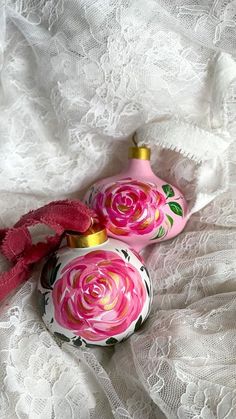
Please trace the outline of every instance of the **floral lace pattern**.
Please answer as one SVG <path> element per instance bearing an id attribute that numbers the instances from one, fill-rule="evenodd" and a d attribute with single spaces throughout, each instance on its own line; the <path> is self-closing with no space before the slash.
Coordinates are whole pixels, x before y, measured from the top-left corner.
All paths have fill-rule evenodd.
<path id="1" fill-rule="evenodd" d="M 74 348 L 53 338 L 44 328 L 36 302 L 36 283 L 40 271 L 35 271 L 31 279 L 2 305 L 0 321 L 0 415 L 1 419 L 96 419 L 126 418 L 139 419 L 236 419 L 235 315 L 236 287 L 235 283 L 236 225 L 236 148 L 232 141 L 236 134 L 236 72 L 235 68 L 236 0 L 146 0 L 82 0 L 78 2 L 74 0 L 1 0 L 0 5 L 0 41 L 1 101 L 0 122 L 1 226 L 10 225 L 22 214 L 53 199 L 84 195 L 85 189 L 98 179 L 118 173 L 123 167 L 129 136 L 137 129 L 139 143 L 147 140 L 152 149 L 152 166 L 157 175 L 181 189 L 192 207 L 192 215 L 184 232 L 174 240 L 148 247 L 143 254 L 151 275 L 155 292 L 151 316 L 139 331 L 122 344 L 105 350 Z M 148 127 L 151 120 L 155 126 L 151 133 Z M 1 257 L 1 270 L 7 267 Z"/>

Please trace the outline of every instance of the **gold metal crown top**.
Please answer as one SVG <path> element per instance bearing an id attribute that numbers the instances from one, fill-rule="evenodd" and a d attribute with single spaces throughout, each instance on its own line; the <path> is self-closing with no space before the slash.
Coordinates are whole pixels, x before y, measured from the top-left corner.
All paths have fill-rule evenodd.
<path id="1" fill-rule="evenodd" d="M 82 233 L 70 232 L 66 233 L 67 245 L 72 248 L 80 248 L 93 247 L 103 243 L 108 240 L 107 239 L 107 233 L 105 227 L 98 223 L 94 223 L 86 232 Z"/>

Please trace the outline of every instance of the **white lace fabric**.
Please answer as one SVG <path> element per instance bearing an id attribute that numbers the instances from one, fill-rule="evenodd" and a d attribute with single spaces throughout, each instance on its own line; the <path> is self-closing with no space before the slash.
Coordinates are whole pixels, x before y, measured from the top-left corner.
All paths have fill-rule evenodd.
<path id="1" fill-rule="evenodd" d="M 41 266 L 36 267 L 31 279 L 2 305 L 0 311 L 0 419 L 109 419 L 113 418 L 152 419 L 236 419 L 236 352 L 235 348 L 236 326 L 236 148 L 234 139 L 236 132 L 236 2 L 225 0 L 37 0 L 0 0 L 0 174 L 0 216 L 1 226 L 11 225 L 24 213 L 56 198 L 81 197 L 88 185 L 99 178 L 113 174 L 123 168 L 131 136 L 136 129 L 139 143 L 148 143 L 152 149 L 152 165 L 155 173 L 183 190 L 191 208 L 191 216 L 184 232 L 174 240 L 146 248 L 144 254 L 154 285 L 154 300 L 150 317 L 141 330 L 124 343 L 113 348 L 81 350 L 55 340 L 46 329 L 40 317 L 37 301 L 37 282 Z M 1 270 L 7 269 L 6 262 L 1 258 Z"/>

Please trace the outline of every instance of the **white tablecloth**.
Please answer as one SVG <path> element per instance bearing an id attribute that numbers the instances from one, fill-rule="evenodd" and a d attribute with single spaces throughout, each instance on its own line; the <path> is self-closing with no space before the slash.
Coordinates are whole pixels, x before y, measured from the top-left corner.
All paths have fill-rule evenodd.
<path id="1" fill-rule="evenodd" d="M 0 0 L 0 174 L 0 216 L 1 226 L 11 225 L 25 212 L 57 198 L 81 197 L 87 186 L 97 179 L 118 172 L 125 164 L 125 157 L 132 133 L 137 129 L 139 142 L 145 141 L 152 147 L 152 165 L 156 174 L 178 186 L 188 198 L 192 215 L 184 232 L 174 240 L 147 248 L 144 253 L 154 286 L 153 309 L 145 327 L 126 342 L 113 348 L 81 350 L 55 340 L 46 329 L 41 320 L 37 304 L 36 287 L 40 266 L 36 267 L 32 278 L 2 305 L 0 310 L 0 419 L 109 419 L 113 418 L 152 419 L 158 418 L 201 419 L 236 419 L 236 210 L 235 203 L 236 181 L 236 149 L 234 142 L 236 131 L 236 66 L 234 57 L 236 50 L 236 2 L 219 0 L 37 0 Z M 1 258 L 1 270 L 6 269 L 6 262 Z"/>

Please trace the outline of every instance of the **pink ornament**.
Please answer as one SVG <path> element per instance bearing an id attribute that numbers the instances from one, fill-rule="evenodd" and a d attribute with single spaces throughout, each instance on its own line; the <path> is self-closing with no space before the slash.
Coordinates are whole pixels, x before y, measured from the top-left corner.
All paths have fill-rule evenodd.
<path id="1" fill-rule="evenodd" d="M 58 252 L 50 257 L 43 268 L 39 285 L 39 294 L 41 302 L 43 320 L 48 328 L 56 336 L 77 346 L 88 345 L 109 345 L 124 340 L 139 328 L 148 315 L 150 310 L 152 297 L 152 289 L 149 275 L 141 257 L 124 243 L 107 237 L 105 229 L 99 225 L 95 225 L 83 235 L 68 234 L 68 247 L 61 248 Z"/>
<path id="2" fill-rule="evenodd" d="M 142 250 L 146 246 L 150 244 L 173 238 L 182 231 L 187 221 L 187 203 L 181 192 L 175 187 L 156 176 L 153 172 L 150 163 L 150 149 L 143 147 L 132 147 L 130 150 L 130 157 L 127 169 L 117 175 L 99 181 L 89 188 L 85 196 L 84 201 L 88 206 L 96 211 L 100 220 L 106 227 L 109 236 L 122 240 L 138 251 Z"/>

